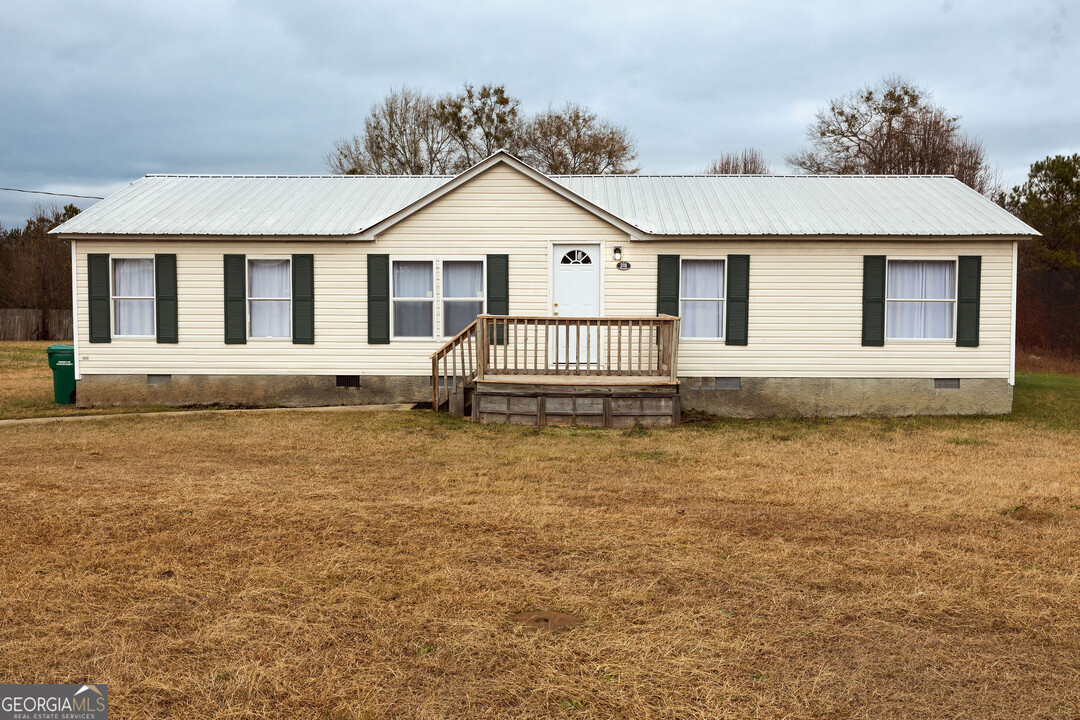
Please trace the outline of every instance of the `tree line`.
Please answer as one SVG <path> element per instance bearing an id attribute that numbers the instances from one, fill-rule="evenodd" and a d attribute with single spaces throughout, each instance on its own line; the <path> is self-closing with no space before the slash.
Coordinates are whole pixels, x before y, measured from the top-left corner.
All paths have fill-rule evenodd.
<path id="1" fill-rule="evenodd" d="M 71 308 L 71 282 L 70 243 L 48 234 L 50 230 L 78 214 L 80 210 L 75 205 L 69 204 L 62 208 L 55 206 L 38 206 L 22 228 L 0 228 L 0 308 L 23 308 L 47 310 Z"/>

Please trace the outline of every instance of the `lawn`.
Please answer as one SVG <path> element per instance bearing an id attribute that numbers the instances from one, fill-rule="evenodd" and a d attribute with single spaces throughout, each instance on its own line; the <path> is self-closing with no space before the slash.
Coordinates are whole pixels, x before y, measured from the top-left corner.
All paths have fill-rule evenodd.
<path id="1" fill-rule="evenodd" d="M 49 368 L 46 350 L 54 342 L 22 342 L 0 341 L 0 419 L 43 417 L 96 414 L 117 414 L 172 409 L 176 408 L 148 407 L 81 409 L 71 405 L 56 405 L 53 400 L 52 372 Z"/>
<path id="2" fill-rule="evenodd" d="M 97 422 L 0 427 L 0 678 L 5 682 L 108 682 L 112 717 L 453 718 L 881 718 L 1076 718 L 1080 713 L 1080 444 L 1076 415 L 1080 386 L 1026 375 L 1016 417 L 691 423 L 677 430 L 627 431 L 480 426 L 426 413 L 121 416 Z M 533 609 L 571 613 L 583 623 L 557 634 L 523 629 L 514 616 Z"/>

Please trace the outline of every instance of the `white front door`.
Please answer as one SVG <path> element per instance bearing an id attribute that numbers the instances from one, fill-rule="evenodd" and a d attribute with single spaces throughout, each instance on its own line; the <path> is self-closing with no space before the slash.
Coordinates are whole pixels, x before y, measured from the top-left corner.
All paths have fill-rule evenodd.
<path id="1" fill-rule="evenodd" d="M 600 281 L 601 253 L 599 244 L 554 244 L 552 260 L 552 303 L 551 314 L 556 317 L 600 317 L 601 290 Z M 599 336 L 597 328 L 575 328 L 570 328 L 569 337 L 565 328 L 557 328 L 550 339 L 554 360 L 560 364 L 577 362 L 595 364 L 599 355 Z M 582 347 L 579 354 L 577 348 L 579 342 Z"/>

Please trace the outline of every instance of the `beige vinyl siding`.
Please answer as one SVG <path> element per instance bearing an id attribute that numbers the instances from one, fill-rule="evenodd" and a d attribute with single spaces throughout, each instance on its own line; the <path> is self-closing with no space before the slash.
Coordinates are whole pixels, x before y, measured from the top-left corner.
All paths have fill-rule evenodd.
<path id="1" fill-rule="evenodd" d="M 302 374 L 427 375 L 430 371 L 429 356 L 443 340 L 396 340 L 387 345 L 367 345 L 366 254 L 370 252 L 405 258 L 447 259 L 509 254 L 511 314 L 549 315 L 550 242 L 564 241 L 602 244 L 605 316 L 656 315 L 656 255 L 663 252 L 705 258 L 741 253 L 750 255 L 749 346 L 737 347 L 709 341 L 682 341 L 680 355 L 681 376 L 865 377 L 1009 377 L 1012 241 L 992 240 L 801 241 L 789 240 L 630 241 L 626 234 L 506 166 L 495 167 L 388 230 L 374 242 L 222 238 L 203 240 L 78 240 L 76 251 L 77 313 L 81 374 Z M 958 348 L 951 342 L 888 342 L 884 348 L 861 348 L 862 255 L 929 258 L 983 255 L 980 348 Z M 107 345 L 87 342 L 86 253 L 149 254 L 156 252 L 176 253 L 179 301 L 179 345 L 158 345 L 151 339 L 115 339 Z M 286 257 L 294 253 L 313 253 L 315 273 L 315 345 L 294 345 L 287 339 L 250 339 L 246 345 L 223 344 L 223 254 L 241 253 L 251 257 Z M 632 269 L 618 272 L 611 251 L 619 244 Z"/>
<path id="2" fill-rule="evenodd" d="M 497 166 L 387 231 L 374 242 L 317 241 L 233 238 L 202 240 L 79 240 L 77 245 L 78 317 L 80 369 L 81 375 L 122 373 L 430 375 L 430 356 L 444 340 L 394 340 L 388 345 L 367 345 L 367 288 L 365 255 L 370 252 L 398 258 L 450 259 L 479 258 L 498 253 L 509 255 L 511 314 L 548 314 L 547 282 L 549 241 L 615 242 L 626 245 L 627 235 L 506 166 Z M 158 346 L 153 340 L 114 339 L 108 345 L 87 342 L 86 253 L 133 254 L 175 251 L 177 258 L 179 344 Z M 293 345 L 289 339 L 249 339 L 246 345 L 224 345 L 222 256 L 230 252 L 254 257 L 287 257 L 295 252 L 314 254 L 315 308 L 315 345 Z M 436 273 L 436 298 L 440 293 L 440 276 Z"/>
<path id="3" fill-rule="evenodd" d="M 629 314 L 655 313 L 656 255 L 668 253 L 687 258 L 722 258 L 729 254 L 750 255 L 749 336 L 748 346 L 727 346 L 721 341 L 681 340 L 678 372 L 684 376 L 800 377 L 957 377 L 1006 378 L 1010 377 L 1012 240 L 965 241 L 920 239 L 888 241 L 743 241 L 637 242 L 624 247 L 624 259 L 631 263 L 631 271 L 614 271 L 614 261 L 608 257 L 607 306 Z M 953 259 L 961 255 L 982 255 L 980 347 L 957 348 L 954 341 L 887 341 L 884 347 L 861 347 L 863 255 L 885 255 L 892 258 Z"/>

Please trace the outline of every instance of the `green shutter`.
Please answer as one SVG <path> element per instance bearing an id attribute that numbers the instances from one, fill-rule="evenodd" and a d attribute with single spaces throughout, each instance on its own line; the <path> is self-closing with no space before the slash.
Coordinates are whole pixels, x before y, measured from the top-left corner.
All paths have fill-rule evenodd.
<path id="1" fill-rule="evenodd" d="M 246 260 L 245 255 L 224 255 L 224 308 L 225 344 L 245 344 L 247 339 Z"/>
<path id="2" fill-rule="evenodd" d="M 292 259 L 292 328 L 294 344 L 314 344 L 314 299 L 313 254 L 293 254 Z"/>
<path id="3" fill-rule="evenodd" d="M 504 254 L 489 254 L 487 258 L 487 297 L 486 310 L 487 314 L 504 316 L 509 315 L 509 278 L 508 255 Z M 504 328 L 498 325 L 493 336 L 490 340 L 493 344 L 504 344 L 505 340 L 503 336 Z"/>
<path id="4" fill-rule="evenodd" d="M 883 346 L 885 338 L 885 304 L 886 256 L 864 256 L 862 326 L 862 346 Z"/>
<path id="5" fill-rule="evenodd" d="M 979 329 L 981 282 L 981 256 L 961 256 L 958 263 L 957 318 L 956 345 L 964 347 L 979 347 Z"/>
<path id="6" fill-rule="evenodd" d="M 109 275 L 110 271 L 109 254 L 87 254 L 88 289 L 89 343 L 109 343 L 111 339 L 110 314 L 110 284 Z"/>
<path id="7" fill-rule="evenodd" d="M 680 255 L 666 255 L 657 256 L 657 314 L 676 316 L 680 314 L 679 296 L 680 288 Z"/>
<path id="8" fill-rule="evenodd" d="M 178 302 L 176 258 L 176 254 L 155 254 L 155 287 L 157 343 L 178 343 Z"/>
<path id="9" fill-rule="evenodd" d="M 488 254 L 487 259 L 487 301 L 486 310 L 487 314 L 504 316 L 509 314 L 509 281 L 508 254 Z"/>
<path id="10" fill-rule="evenodd" d="M 390 344 L 390 270 L 389 255 L 381 254 L 367 254 L 367 261 L 368 340 L 368 344 Z"/>
<path id="11" fill-rule="evenodd" d="M 749 255 L 728 255 L 727 260 L 727 309 L 725 343 L 729 345 L 746 346 L 748 341 L 749 261 Z"/>

